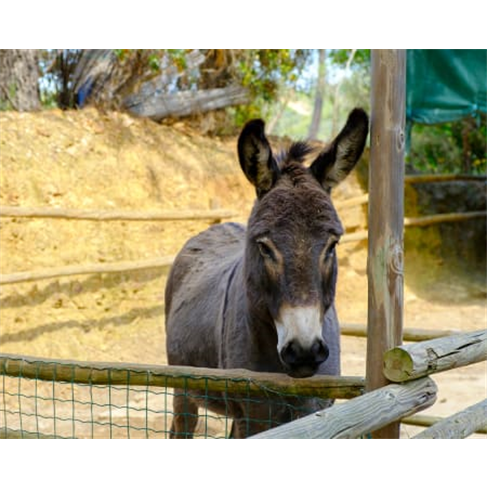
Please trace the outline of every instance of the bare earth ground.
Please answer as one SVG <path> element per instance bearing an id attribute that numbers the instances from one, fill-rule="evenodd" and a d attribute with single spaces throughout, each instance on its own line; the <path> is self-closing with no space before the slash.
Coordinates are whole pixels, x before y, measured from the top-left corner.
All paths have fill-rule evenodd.
<path id="1" fill-rule="evenodd" d="M 227 208 L 235 212 L 235 220 L 245 223 L 254 199 L 254 192 L 241 173 L 235 155 L 235 140 L 205 139 L 184 126 L 166 127 L 120 114 L 86 110 L 64 113 L 57 111 L 28 114 L 0 113 L 0 204 L 33 207 L 142 210 Z M 166 364 L 164 328 L 164 289 L 167 271 L 156 269 L 128 273 L 78 276 L 1 286 L 0 352 L 63 359 Z M 99 222 L 37 219 L 2 218 L 0 224 L 0 270 L 2 274 L 78 264 L 142 260 L 176 253 L 188 238 L 208 226 L 209 222 Z M 486 328 L 486 283 L 460 276 L 436 281 L 434 262 L 424 288 L 410 286 L 407 273 L 405 288 L 405 327 L 467 331 Z M 339 246 L 340 272 L 337 295 L 338 312 L 341 323 L 366 324 L 367 314 L 366 247 L 364 242 Z M 447 416 L 486 398 L 486 362 L 434 376 L 439 389 L 437 403 L 424 414 Z M 343 375 L 365 375 L 366 339 L 343 336 Z M 349 232 L 366 227 L 364 207 L 339 212 Z M 337 190 L 334 198 L 338 201 L 363 193 L 359 185 L 353 178 Z M 402 437 L 412 437 L 420 428 L 402 425 Z M 91 436 L 81 426 L 76 431 L 81 436 Z M 97 433 L 98 438 L 110 435 L 105 431 Z"/>

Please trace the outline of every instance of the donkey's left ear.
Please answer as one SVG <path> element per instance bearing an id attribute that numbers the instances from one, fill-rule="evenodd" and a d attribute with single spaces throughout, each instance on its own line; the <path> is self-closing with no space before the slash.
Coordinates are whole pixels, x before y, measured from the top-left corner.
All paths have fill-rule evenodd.
<path id="1" fill-rule="evenodd" d="M 247 123 L 240 134 L 238 141 L 238 154 L 241 167 L 248 180 L 255 186 L 258 198 L 259 198 L 272 188 L 278 177 L 279 171 L 277 163 L 273 156 L 271 147 L 265 135 L 265 125 L 263 121 L 258 118 Z"/>
<path id="2" fill-rule="evenodd" d="M 359 159 L 364 149 L 368 132 L 369 123 L 368 116 L 364 110 L 360 108 L 356 108 L 350 113 L 346 124 L 334 141 L 324 150 L 310 166 L 310 171 L 327 191 L 339 184 L 350 172 L 354 167 Z"/>

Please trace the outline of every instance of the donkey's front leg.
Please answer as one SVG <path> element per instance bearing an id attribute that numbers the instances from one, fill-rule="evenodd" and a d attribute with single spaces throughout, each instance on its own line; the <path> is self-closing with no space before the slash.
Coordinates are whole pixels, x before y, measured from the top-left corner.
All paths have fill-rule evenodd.
<path id="1" fill-rule="evenodd" d="M 182 389 L 174 389 L 174 395 L 173 406 L 174 414 L 170 432 L 170 438 L 179 438 L 192 439 L 198 420 L 198 404 L 189 396 L 187 391 Z"/>

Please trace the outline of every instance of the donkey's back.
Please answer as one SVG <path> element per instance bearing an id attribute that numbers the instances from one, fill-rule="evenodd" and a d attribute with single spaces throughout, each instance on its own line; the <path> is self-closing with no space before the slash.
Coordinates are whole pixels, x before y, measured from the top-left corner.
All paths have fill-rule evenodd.
<path id="1" fill-rule="evenodd" d="M 227 223 L 213 226 L 187 241 L 175 260 L 167 281 L 165 296 L 166 330 L 168 363 L 172 364 L 214 368 L 223 367 L 220 363 L 222 320 L 229 281 L 242 261 L 245 235 L 245 227 L 235 223 Z"/>

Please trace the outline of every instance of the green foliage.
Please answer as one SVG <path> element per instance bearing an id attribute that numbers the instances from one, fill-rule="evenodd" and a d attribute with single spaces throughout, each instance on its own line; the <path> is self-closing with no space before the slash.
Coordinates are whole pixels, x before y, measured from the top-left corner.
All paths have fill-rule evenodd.
<path id="1" fill-rule="evenodd" d="M 486 174 L 487 168 L 487 126 L 486 115 L 482 115 L 479 120 L 468 118 L 454 122 L 436 125 L 425 125 L 415 124 L 412 129 L 411 140 L 411 147 L 406 159 L 407 164 L 411 170 L 426 173 L 445 173 Z"/>
<path id="2" fill-rule="evenodd" d="M 301 75 L 311 58 L 311 50 L 260 49 L 260 50 L 243 50 L 237 64 L 236 80 L 251 91 L 251 101 L 250 105 L 238 107 L 235 111 L 235 123 L 238 127 L 251 118 L 269 116 L 271 104 L 277 101 L 280 94 L 283 90 L 295 88 Z"/>
<path id="3" fill-rule="evenodd" d="M 353 70 L 369 70 L 370 66 L 371 49 L 357 49 L 350 67 Z M 328 55 L 331 62 L 337 66 L 343 68 L 345 67 L 348 61 L 351 54 L 352 50 L 348 49 L 334 49 L 328 51 Z"/>

